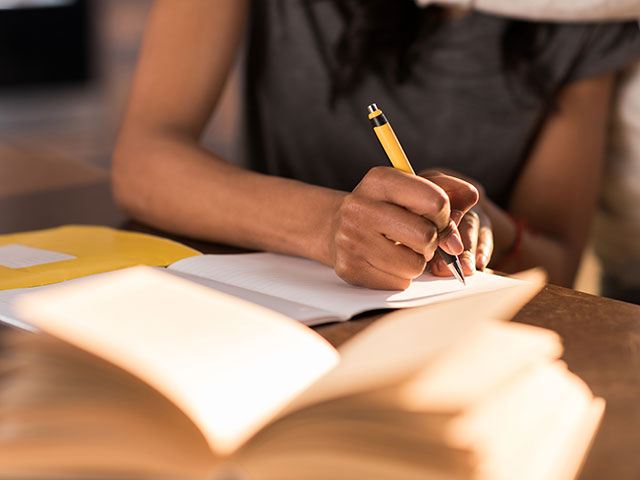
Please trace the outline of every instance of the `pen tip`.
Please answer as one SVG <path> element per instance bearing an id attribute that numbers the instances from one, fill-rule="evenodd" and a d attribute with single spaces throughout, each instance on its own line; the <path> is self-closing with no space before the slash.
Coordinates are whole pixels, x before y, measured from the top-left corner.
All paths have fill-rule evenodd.
<path id="1" fill-rule="evenodd" d="M 459 260 L 456 256 L 454 262 L 450 264 L 450 267 L 455 277 L 465 286 L 466 286 L 466 280 Z"/>

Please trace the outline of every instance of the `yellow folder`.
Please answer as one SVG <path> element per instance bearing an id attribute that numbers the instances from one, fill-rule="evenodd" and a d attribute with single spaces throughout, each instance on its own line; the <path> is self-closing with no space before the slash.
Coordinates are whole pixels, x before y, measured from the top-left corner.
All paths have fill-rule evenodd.
<path id="1" fill-rule="evenodd" d="M 69 225 L 50 229 L 10 234 L 0 236 L 0 290 L 45 285 L 89 275 L 138 265 L 159 266 L 166 266 L 180 259 L 201 254 L 197 251 L 174 241 L 151 235 L 118 230 L 102 226 L 91 226 Z"/>

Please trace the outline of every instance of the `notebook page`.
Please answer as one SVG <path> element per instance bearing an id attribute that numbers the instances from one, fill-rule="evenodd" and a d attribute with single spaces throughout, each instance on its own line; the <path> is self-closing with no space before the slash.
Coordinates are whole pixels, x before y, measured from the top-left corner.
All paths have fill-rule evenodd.
<path id="1" fill-rule="evenodd" d="M 374 290 L 350 285 L 338 277 L 333 269 L 311 260 L 269 253 L 253 253 L 230 255 L 206 255 L 184 259 L 172 264 L 169 269 L 211 279 L 228 284 L 321 309 L 335 312 L 337 318 L 347 319 L 358 313 L 375 309 L 419 306 L 481 292 L 495 290 L 518 283 L 518 280 L 478 272 L 467 279 L 466 288 L 453 278 L 441 278 L 426 274 L 418 279 L 405 291 L 390 291 Z"/>
<path id="2" fill-rule="evenodd" d="M 181 277 L 204 286 L 212 288 L 220 292 L 235 296 L 278 312 L 296 320 L 308 326 L 317 325 L 336 318 L 336 313 L 265 294 L 198 276 L 174 270 L 167 270 L 168 273 Z M 0 310 L 2 299 L 0 291 Z"/>
<path id="3" fill-rule="evenodd" d="M 77 257 L 63 253 L 16 244 L 9 244 L 0 247 L 0 265 L 14 269 L 26 268 L 40 265 L 78 258 Z"/>

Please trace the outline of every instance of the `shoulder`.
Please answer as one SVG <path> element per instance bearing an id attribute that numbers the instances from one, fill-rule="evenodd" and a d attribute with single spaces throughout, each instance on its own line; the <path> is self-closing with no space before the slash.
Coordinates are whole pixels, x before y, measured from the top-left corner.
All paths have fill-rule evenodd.
<path id="1" fill-rule="evenodd" d="M 611 23 L 573 23 L 546 24 L 540 35 L 547 37 L 540 40 L 545 44 L 540 60 L 552 76 L 563 83 L 570 83 L 584 79 L 622 70 L 627 65 L 640 58 L 640 24 L 636 22 L 615 22 Z"/>

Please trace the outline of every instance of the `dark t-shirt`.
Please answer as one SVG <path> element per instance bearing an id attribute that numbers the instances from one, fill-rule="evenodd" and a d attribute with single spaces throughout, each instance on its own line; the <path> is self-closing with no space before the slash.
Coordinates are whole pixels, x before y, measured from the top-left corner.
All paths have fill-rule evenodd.
<path id="1" fill-rule="evenodd" d="M 251 169 L 344 190 L 352 190 L 372 166 L 389 164 L 367 120 L 366 105 L 375 102 L 385 112 L 416 171 L 437 167 L 449 168 L 479 181 L 494 200 L 503 205 L 507 201 L 513 181 L 525 161 L 544 114 L 544 106 L 522 101 L 507 85 L 501 58 L 501 39 L 508 22 L 503 18 L 477 13 L 449 20 L 429 37 L 412 67 L 410 79 L 400 84 L 391 83 L 382 75 L 368 75 L 349 95 L 330 105 L 330 78 L 322 43 L 332 48 L 340 35 L 343 23 L 332 2 L 309 2 L 315 21 L 311 21 L 300 0 L 255 0 L 253 9 L 248 54 L 244 113 L 239 144 L 242 162 Z M 637 23 L 603 25 L 587 24 L 560 24 L 540 59 L 553 86 L 616 70 L 640 56 L 640 32 Z"/>

